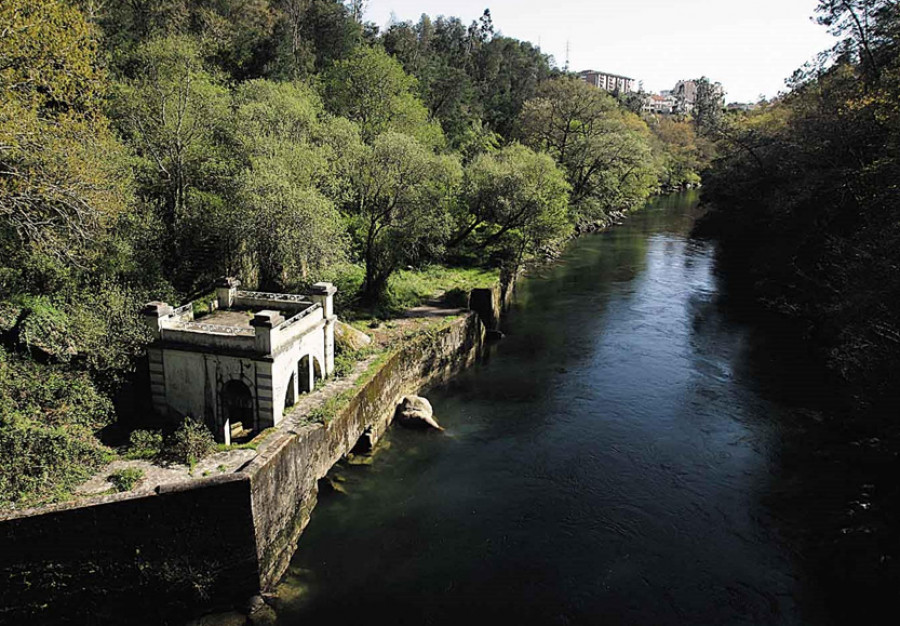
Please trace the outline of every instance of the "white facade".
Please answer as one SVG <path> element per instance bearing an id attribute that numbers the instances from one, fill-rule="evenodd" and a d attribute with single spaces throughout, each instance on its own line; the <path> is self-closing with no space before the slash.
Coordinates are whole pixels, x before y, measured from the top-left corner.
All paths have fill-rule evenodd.
<path id="1" fill-rule="evenodd" d="M 631 93 L 635 88 L 635 81 L 631 78 L 613 74 L 591 70 L 586 70 L 579 73 L 580 77 L 587 82 L 592 85 L 610 92 Z"/>
<path id="2" fill-rule="evenodd" d="M 142 312 L 155 337 L 148 351 L 152 400 L 155 413 L 175 421 L 190 416 L 206 423 L 221 442 L 230 443 L 232 430 L 239 422 L 242 431 L 256 433 L 280 423 L 285 410 L 295 402 L 300 393 L 312 391 L 316 380 L 331 374 L 334 369 L 334 327 L 333 296 L 336 290 L 330 283 L 317 283 L 306 296 L 238 291 L 239 281 L 225 278 L 217 288 L 217 297 L 210 315 L 195 321 L 191 304 L 175 309 L 161 302 L 149 303 Z"/>

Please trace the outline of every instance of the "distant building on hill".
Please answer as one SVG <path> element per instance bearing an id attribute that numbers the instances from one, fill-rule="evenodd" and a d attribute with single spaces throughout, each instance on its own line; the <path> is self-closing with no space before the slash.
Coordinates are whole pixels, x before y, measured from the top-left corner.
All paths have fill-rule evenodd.
<path id="1" fill-rule="evenodd" d="M 676 102 L 674 112 L 681 114 L 689 114 L 693 112 L 697 101 L 698 87 L 700 80 L 680 80 L 676 84 L 672 92 Z M 711 83 L 712 89 L 722 102 L 724 107 L 724 88 L 719 82 Z"/>
<path id="2" fill-rule="evenodd" d="M 646 94 L 642 107 L 642 111 L 654 114 L 673 114 L 677 103 L 675 98 L 671 92 L 665 91 L 660 94 Z"/>
<path id="3" fill-rule="evenodd" d="M 592 70 L 585 70 L 578 73 L 580 78 L 593 86 L 610 92 L 629 93 L 635 91 L 635 79 L 614 74 Z"/>

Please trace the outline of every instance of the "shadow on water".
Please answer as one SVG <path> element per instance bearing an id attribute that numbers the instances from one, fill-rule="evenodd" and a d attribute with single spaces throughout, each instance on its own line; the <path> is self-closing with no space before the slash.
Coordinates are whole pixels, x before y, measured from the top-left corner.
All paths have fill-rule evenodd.
<path id="1" fill-rule="evenodd" d="M 772 505 L 782 484 L 780 424 L 821 411 L 828 403 L 827 388 L 786 336 L 756 331 L 722 291 L 711 244 L 688 237 L 698 213 L 696 193 L 656 199 L 617 229 L 576 240 L 558 262 L 523 280 L 505 325 L 508 334 L 489 362 L 428 393 L 446 434 L 391 430 L 371 466 L 338 465 L 330 476 L 343 492 L 323 495 L 278 593 L 279 623 L 294 624 L 359 619 L 416 624 L 484 623 L 559 624 L 805 624 L 822 622 L 816 586 L 810 583 L 796 554 L 780 532 L 786 522 Z"/>

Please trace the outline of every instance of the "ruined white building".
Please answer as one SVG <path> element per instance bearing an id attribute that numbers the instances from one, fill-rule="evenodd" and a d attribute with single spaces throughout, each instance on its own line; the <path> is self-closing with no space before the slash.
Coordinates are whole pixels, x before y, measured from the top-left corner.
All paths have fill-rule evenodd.
<path id="1" fill-rule="evenodd" d="M 189 416 L 204 421 L 213 431 L 218 441 L 229 444 L 233 435 L 245 437 L 278 424 L 287 408 L 294 404 L 299 394 L 313 390 L 316 380 L 330 375 L 334 369 L 334 326 L 333 297 L 337 290 L 331 283 L 318 283 L 305 295 L 282 294 L 239 291 L 240 281 L 226 277 L 216 285 L 216 299 L 209 307 L 210 311 L 195 320 L 193 302 L 176 309 L 162 302 L 148 303 L 142 313 L 155 338 L 149 349 L 150 382 L 154 412 L 173 421 Z"/>

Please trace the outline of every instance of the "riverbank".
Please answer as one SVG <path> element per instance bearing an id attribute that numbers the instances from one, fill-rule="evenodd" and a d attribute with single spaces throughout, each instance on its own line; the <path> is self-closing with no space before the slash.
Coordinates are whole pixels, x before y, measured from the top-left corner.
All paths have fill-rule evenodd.
<path id="1" fill-rule="evenodd" d="M 407 337 L 395 334 L 390 350 L 357 365 L 350 377 L 316 393 L 320 408 L 332 402 L 328 413 L 319 415 L 315 424 L 297 411 L 255 448 L 226 452 L 243 462 L 235 471 L 178 481 L 179 469 L 156 484 L 130 493 L 97 496 L 79 501 L 5 514 L 0 520 L 0 537 L 10 549 L 4 550 L 1 573 L 7 583 L 0 593 L 0 603 L 6 616 L 49 621 L 81 616 L 92 621 L 120 621 L 124 615 L 182 617 L 199 607 L 232 606 L 236 598 L 249 598 L 275 583 L 282 574 L 315 504 L 318 482 L 338 459 L 349 453 L 362 437 L 374 440 L 389 425 L 398 399 L 433 381 L 442 380 L 471 365 L 484 350 L 484 329 L 475 312 L 447 310 L 422 317 L 419 330 Z M 161 607 L 156 599 L 165 596 L 168 601 Z M 46 537 L 57 537 L 59 542 L 46 542 Z"/>

